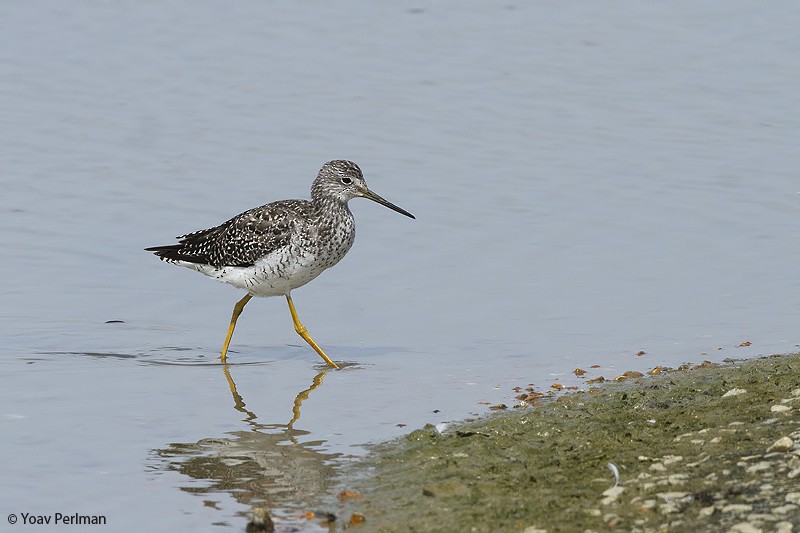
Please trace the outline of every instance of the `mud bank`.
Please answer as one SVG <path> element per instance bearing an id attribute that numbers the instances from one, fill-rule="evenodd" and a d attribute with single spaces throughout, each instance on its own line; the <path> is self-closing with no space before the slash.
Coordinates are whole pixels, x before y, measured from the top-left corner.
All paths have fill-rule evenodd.
<path id="1" fill-rule="evenodd" d="M 798 531 L 800 510 L 800 355 L 794 354 L 676 372 L 606 385 L 591 393 L 571 393 L 544 404 L 437 431 L 432 425 L 413 432 L 403 439 L 378 446 L 367 464 L 371 474 L 351 486 L 364 496 L 353 504 L 353 511 L 363 513 L 366 522 L 353 529 L 360 531 L 721 531 Z"/>

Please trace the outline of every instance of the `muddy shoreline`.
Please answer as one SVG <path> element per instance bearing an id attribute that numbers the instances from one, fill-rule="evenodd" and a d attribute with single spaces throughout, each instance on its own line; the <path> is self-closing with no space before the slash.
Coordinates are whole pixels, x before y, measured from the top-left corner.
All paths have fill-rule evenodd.
<path id="1" fill-rule="evenodd" d="M 364 497 L 353 501 L 351 510 L 365 516 L 357 531 L 720 531 L 797 531 L 800 517 L 800 353 L 685 370 L 604 385 L 591 393 L 569 393 L 536 407 L 515 410 L 474 422 L 451 426 L 441 433 L 431 425 L 413 432 L 404 438 L 376 446 L 371 457 L 358 467 L 360 480 L 350 485 Z"/>

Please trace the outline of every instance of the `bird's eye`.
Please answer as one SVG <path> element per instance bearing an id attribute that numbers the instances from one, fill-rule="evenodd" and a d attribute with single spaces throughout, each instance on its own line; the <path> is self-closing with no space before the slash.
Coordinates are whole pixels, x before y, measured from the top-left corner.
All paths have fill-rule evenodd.
<path id="1" fill-rule="evenodd" d="M 342 177 L 341 180 L 342 183 L 346 185 L 348 185 L 352 183 L 352 179 L 349 177 Z"/>

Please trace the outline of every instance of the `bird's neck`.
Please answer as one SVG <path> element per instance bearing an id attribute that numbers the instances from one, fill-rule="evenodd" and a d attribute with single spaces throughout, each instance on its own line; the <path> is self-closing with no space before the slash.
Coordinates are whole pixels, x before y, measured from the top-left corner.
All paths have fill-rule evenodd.
<path id="1" fill-rule="evenodd" d="M 323 197 L 321 198 L 315 198 L 311 201 L 318 208 L 321 219 L 326 220 L 337 221 L 343 218 L 352 219 L 352 214 L 347 203 L 336 198 L 328 197 Z"/>
<path id="2" fill-rule="evenodd" d="M 326 238 L 321 241 L 318 246 L 328 250 L 330 256 L 343 255 L 352 246 L 355 236 L 355 223 L 354 218 L 346 202 L 335 199 L 327 198 L 319 202 L 314 202 L 317 207 L 319 218 L 315 228 L 318 233 L 326 234 Z"/>

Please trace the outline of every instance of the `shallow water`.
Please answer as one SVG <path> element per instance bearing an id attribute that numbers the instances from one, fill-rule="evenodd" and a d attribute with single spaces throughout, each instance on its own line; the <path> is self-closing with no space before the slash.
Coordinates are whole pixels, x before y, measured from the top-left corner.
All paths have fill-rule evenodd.
<path id="1" fill-rule="evenodd" d="M 612 6 L 473 2 L 422 7 L 338 3 L 305 7 L 168 3 L 162 6 L 40 3 L 4 4 L 0 83 L 3 279 L 0 368 L 3 482 L 0 497 L 8 512 L 104 514 L 110 530 L 126 530 L 132 522 L 152 530 L 243 527 L 248 507 L 266 501 L 283 527 L 317 527 L 296 518 L 305 510 L 337 510 L 335 467 L 363 451 L 362 444 L 403 434 L 414 427 L 486 412 L 485 402 L 509 401 L 517 385 L 579 382 L 570 371 L 598 364 L 595 374 L 796 350 L 800 323 L 797 224 L 800 213 L 798 75 L 798 7 L 790 1 L 772 5 L 636 4 L 617 11 Z M 281 198 L 304 197 L 321 163 L 336 157 L 356 160 L 374 191 L 418 216 L 413 221 L 367 201 L 352 201 L 360 234 L 345 261 L 293 295 L 299 313 L 315 339 L 345 368 L 324 373 L 320 360 L 295 333 L 283 299 L 254 299 L 239 320 L 227 369 L 215 362 L 238 292 L 189 271 L 161 263 L 142 248 L 170 242 L 175 235 L 215 225 L 245 209 Z"/>

